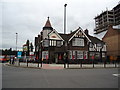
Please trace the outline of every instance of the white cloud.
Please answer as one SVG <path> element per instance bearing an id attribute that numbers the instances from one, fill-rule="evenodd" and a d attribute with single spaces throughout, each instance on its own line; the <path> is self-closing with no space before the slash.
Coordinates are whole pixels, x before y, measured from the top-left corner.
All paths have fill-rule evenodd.
<path id="1" fill-rule="evenodd" d="M 64 4 L 67 3 L 67 32 L 69 32 L 72 30 L 76 30 L 79 26 L 85 29 L 87 28 L 90 32 L 90 34 L 93 34 L 94 24 L 94 17 L 98 14 L 107 9 L 105 8 L 108 7 L 108 9 L 112 9 L 115 5 L 116 6 L 119 0 L 2 0 L 0 4 L 0 12 L 2 12 L 2 16 L 0 16 L 0 21 L 2 21 L 0 25 L 0 30 L 2 26 L 2 38 L 3 42 L 2 43 L 5 49 L 6 48 L 10 48 L 10 47 L 14 48 L 15 46 L 15 34 L 17 31 L 18 35 L 18 47 L 22 47 L 22 46 L 26 41 L 28 39 L 34 43 L 34 38 L 39 34 L 43 27 L 46 21 L 48 16 L 49 16 L 53 27 L 54 28 L 59 32 L 63 32 L 63 20 Z M 1 36 L 1 32 L 0 34 Z"/>

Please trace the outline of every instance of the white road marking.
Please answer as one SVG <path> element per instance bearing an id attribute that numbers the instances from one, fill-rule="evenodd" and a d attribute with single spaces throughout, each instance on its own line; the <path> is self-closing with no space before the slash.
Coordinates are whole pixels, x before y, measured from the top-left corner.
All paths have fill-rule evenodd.
<path id="1" fill-rule="evenodd" d="M 111 74 L 114 76 L 119 77 L 120 75 L 120 74 Z"/>

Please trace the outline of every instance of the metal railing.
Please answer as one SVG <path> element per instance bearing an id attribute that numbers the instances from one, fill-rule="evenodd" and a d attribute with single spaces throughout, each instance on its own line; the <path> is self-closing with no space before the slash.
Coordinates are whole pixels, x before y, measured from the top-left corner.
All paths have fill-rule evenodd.
<path id="1" fill-rule="evenodd" d="M 62 59 L 63 63 L 61 63 L 61 66 L 64 68 L 69 68 L 67 69 L 74 68 L 78 68 L 76 69 L 81 68 L 119 68 L 120 66 L 120 60 L 108 61 L 104 60 L 100 62 L 99 62 L 95 60 L 88 60 L 91 62 L 85 62 L 85 60 L 63 60 Z M 39 60 L 35 60 L 35 58 L 29 58 L 29 57 L 25 59 L 23 58 L 12 60 L 9 61 L 9 64 L 18 66 L 31 67 L 32 66 L 33 67 L 37 67 L 42 68 L 44 63 L 45 64 L 47 63 L 45 63 L 41 60 L 37 59 Z M 58 62 L 56 65 L 59 64 Z"/>

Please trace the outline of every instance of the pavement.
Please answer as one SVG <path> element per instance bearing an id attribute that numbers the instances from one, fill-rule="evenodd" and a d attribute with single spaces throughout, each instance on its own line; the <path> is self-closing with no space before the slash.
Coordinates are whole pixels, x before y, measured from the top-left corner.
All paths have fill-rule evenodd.
<path id="1" fill-rule="evenodd" d="M 27 67 L 27 63 L 22 63 L 18 64 L 18 62 L 14 62 L 16 63 L 14 65 L 7 63 L 7 65 L 12 66 L 18 67 L 31 68 L 44 69 L 65 69 L 64 66 L 64 64 L 42 64 L 42 68 L 40 63 L 38 66 L 38 63 L 28 63 L 28 65 Z M 82 68 L 80 64 L 69 64 L 69 67 L 68 64 L 66 64 L 66 69 L 83 69 L 87 68 L 85 69 L 91 68 L 89 69 L 93 68 L 93 64 L 82 64 Z M 115 64 L 106 64 L 105 67 L 108 68 L 117 68 L 115 67 L 120 68 L 120 65 L 116 64 L 116 67 Z M 104 68 L 104 64 L 94 64 L 94 68 Z"/>

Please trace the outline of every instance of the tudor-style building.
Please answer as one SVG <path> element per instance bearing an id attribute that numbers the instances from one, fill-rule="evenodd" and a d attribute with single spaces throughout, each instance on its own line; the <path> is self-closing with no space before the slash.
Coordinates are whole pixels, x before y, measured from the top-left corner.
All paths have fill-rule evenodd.
<path id="1" fill-rule="evenodd" d="M 38 37 L 35 37 L 35 52 L 36 58 L 42 60 L 46 62 L 53 63 L 55 63 L 64 62 L 66 59 L 70 61 L 75 61 L 77 62 L 84 59 L 84 60 L 88 60 L 88 61 L 94 57 L 96 59 L 101 60 L 101 59 L 106 57 L 106 46 L 104 42 L 95 37 L 89 35 L 87 28 L 84 32 L 80 27 L 76 30 L 68 34 L 63 34 L 56 32 L 58 31 L 52 28 L 49 18 L 48 19 L 43 29 Z"/>

